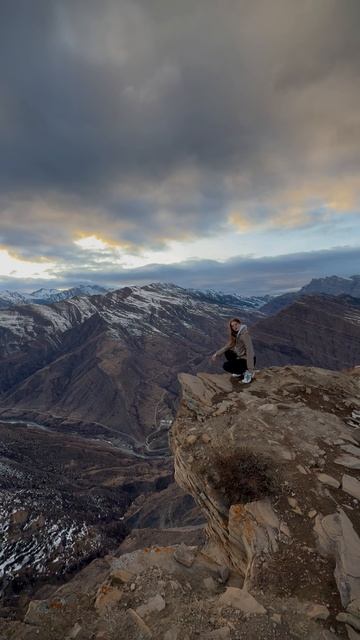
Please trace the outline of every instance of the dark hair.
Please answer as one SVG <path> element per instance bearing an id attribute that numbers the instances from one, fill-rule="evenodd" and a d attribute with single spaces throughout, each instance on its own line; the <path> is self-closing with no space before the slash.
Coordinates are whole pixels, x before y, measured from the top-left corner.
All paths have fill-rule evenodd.
<path id="1" fill-rule="evenodd" d="M 229 326 L 230 338 L 233 339 L 236 337 L 237 333 L 237 331 L 234 331 L 231 326 L 232 321 L 233 322 L 237 322 L 240 324 L 241 324 L 241 320 L 238 318 L 232 318 L 229 322 Z"/>

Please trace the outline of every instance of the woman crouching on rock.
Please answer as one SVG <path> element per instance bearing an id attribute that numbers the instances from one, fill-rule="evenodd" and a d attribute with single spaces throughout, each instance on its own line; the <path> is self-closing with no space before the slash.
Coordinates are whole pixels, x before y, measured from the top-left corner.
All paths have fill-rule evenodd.
<path id="1" fill-rule="evenodd" d="M 242 378 L 242 383 L 250 383 L 255 374 L 255 367 L 256 359 L 251 338 L 246 325 L 241 323 L 238 318 L 234 318 L 229 321 L 230 338 L 229 342 L 222 348 L 215 352 L 212 357 L 212 361 L 215 361 L 218 356 L 224 354 L 226 359 L 223 365 L 224 370 L 232 374 L 233 377 Z"/>

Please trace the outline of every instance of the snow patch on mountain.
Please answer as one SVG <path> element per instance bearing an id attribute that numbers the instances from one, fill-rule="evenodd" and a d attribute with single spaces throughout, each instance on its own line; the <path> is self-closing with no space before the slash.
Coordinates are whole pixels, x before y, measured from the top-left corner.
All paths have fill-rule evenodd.
<path id="1" fill-rule="evenodd" d="M 92 537 L 88 527 L 85 522 L 75 522 L 67 516 L 52 519 L 51 515 L 44 516 L 43 496 L 39 495 L 38 505 L 32 501 L 26 491 L 20 492 L 14 497 L 13 492 L 2 491 L 0 495 L 0 535 L 2 542 L 0 553 L 0 579 L 7 575 L 15 576 L 21 571 L 31 567 L 32 576 L 46 575 L 49 571 L 50 565 L 58 562 L 57 556 L 61 555 L 61 567 L 63 571 L 72 564 L 78 555 L 78 550 L 84 542 L 95 550 L 98 544 L 97 536 Z M 13 526 L 17 516 L 25 512 L 32 512 L 32 516 L 24 524 L 21 538 L 14 535 Z M 60 499 L 54 495 L 55 502 Z"/>
<path id="2" fill-rule="evenodd" d="M 181 332 L 181 327 L 191 327 L 191 316 L 212 315 L 217 314 L 224 315 L 224 309 L 228 309 L 228 315 L 241 312 L 240 302 L 242 298 L 238 296 L 236 312 L 233 306 L 225 304 L 220 295 L 218 301 L 214 295 L 210 300 L 207 295 L 201 296 L 199 292 L 195 293 L 170 284 L 128 287 L 96 297 L 88 296 L 78 296 L 55 303 L 22 305 L 12 308 L 0 310 L 0 347 L 3 346 L 5 353 L 22 349 L 26 343 L 47 337 L 53 345 L 60 335 L 80 325 L 93 316 L 98 316 L 112 332 L 123 332 L 138 337 L 155 333 L 170 336 Z M 252 309 L 246 302 L 242 310 L 261 315 L 254 304 Z"/>
<path id="3" fill-rule="evenodd" d="M 95 285 L 89 285 L 83 284 L 64 290 L 49 288 L 50 289 L 41 288 L 29 294 L 9 291 L 7 290 L 0 292 L 0 308 L 6 308 L 26 304 L 32 304 L 43 305 L 43 304 L 59 302 L 78 296 L 103 295 L 109 291 L 109 289 Z"/>

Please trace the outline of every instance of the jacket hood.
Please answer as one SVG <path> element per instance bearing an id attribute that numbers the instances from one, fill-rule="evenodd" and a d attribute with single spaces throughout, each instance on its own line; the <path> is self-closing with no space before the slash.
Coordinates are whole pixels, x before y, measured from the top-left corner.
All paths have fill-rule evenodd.
<path id="1" fill-rule="evenodd" d="M 246 332 L 247 330 L 247 325 L 245 324 L 241 324 L 239 330 L 237 334 L 238 336 Z"/>

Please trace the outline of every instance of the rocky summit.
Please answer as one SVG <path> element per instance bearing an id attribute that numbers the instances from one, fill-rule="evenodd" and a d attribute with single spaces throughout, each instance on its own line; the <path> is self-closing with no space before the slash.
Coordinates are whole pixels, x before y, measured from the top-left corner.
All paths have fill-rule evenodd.
<path id="1" fill-rule="evenodd" d="M 3 611 L 0 635 L 3 639 L 102 640 L 212 640 L 309 640 L 360 639 L 360 513 L 360 379 L 357 369 L 341 372 L 297 366 L 265 368 L 249 386 L 225 375 L 199 374 L 180 374 L 182 398 L 170 439 L 177 483 L 194 498 L 207 522 L 205 538 L 201 525 L 162 529 L 132 531 L 127 539 L 110 555 L 94 560 L 63 585 L 43 584 L 20 614 Z"/>

